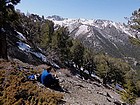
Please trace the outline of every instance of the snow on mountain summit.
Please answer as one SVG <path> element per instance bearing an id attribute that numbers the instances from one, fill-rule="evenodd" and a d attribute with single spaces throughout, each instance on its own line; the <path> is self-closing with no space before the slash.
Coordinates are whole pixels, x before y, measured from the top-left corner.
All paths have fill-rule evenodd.
<path id="1" fill-rule="evenodd" d="M 130 32 L 129 28 L 125 26 L 125 25 L 121 23 L 117 23 L 109 20 L 103 20 L 99 19 L 95 20 L 91 19 L 81 19 L 83 18 L 75 19 L 63 18 L 55 15 L 53 16 L 51 16 L 47 17 L 47 19 L 52 21 L 56 24 L 55 25 L 65 26 L 68 27 L 69 31 L 71 32 L 77 28 L 81 29 L 78 31 L 82 30 L 86 30 L 84 31 L 85 33 L 88 26 L 93 27 L 99 28 L 100 30 L 104 30 L 105 28 L 109 28 L 113 27 L 117 29 L 116 30 L 123 32 L 121 33 L 126 33 L 128 35 L 132 37 L 136 37 L 135 36 L 132 32 Z M 78 35 L 78 33 L 81 34 L 81 33 L 78 32 L 76 35 L 77 37 Z"/>

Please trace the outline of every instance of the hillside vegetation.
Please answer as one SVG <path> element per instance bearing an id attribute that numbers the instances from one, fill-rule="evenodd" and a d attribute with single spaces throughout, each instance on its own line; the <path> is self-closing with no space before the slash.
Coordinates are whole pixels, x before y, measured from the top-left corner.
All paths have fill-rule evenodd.
<path id="1" fill-rule="evenodd" d="M 18 66 L 18 65 L 23 66 L 23 62 L 22 64 L 14 62 L 15 61 L 9 62 L 2 60 L 0 60 L 0 104 L 3 105 L 57 105 L 63 98 L 63 94 L 56 92 L 50 90 L 50 89 L 43 87 L 39 86 L 39 84 L 35 81 L 31 81 L 27 80 L 27 76 L 39 72 L 36 70 L 31 69 L 26 69 L 30 71 L 20 70 Z M 29 68 L 30 66 L 26 64 L 24 64 L 24 68 L 25 67 Z"/>

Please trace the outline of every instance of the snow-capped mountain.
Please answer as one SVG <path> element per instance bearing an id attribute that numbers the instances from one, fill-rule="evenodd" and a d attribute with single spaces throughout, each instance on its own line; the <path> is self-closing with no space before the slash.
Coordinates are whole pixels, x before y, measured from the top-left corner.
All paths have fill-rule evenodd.
<path id="1" fill-rule="evenodd" d="M 62 18 L 58 16 L 53 16 L 51 17 L 47 17 L 48 20 L 52 20 L 55 24 L 57 27 L 57 25 L 64 26 L 68 27 L 70 34 L 73 38 L 77 38 L 81 40 L 87 46 L 94 49 L 95 51 L 104 52 L 112 56 L 124 58 L 126 59 L 131 58 L 131 60 L 134 59 L 138 61 L 140 60 L 140 54 L 139 56 L 140 51 L 140 47 L 138 46 L 133 45 L 130 41 L 130 38 L 134 38 L 135 40 L 136 36 L 138 38 L 140 37 L 140 33 L 139 33 L 123 23 L 117 23 L 112 21 L 106 20 L 99 20 L 101 19 L 96 20 L 80 19 L 76 19 Z"/>
<path id="2" fill-rule="evenodd" d="M 117 23 L 112 21 L 107 20 L 103 20 L 97 19 L 99 20 L 95 20 L 91 19 L 93 20 L 81 19 L 74 19 L 64 18 L 54 15 L 53 16 L 49 16 L 46 18 L 54 22 L 56 26 L 57 25 L 64 26 L 68 27 L 70 32 L 71 32 L 77 28 L 79 27 L 79 31 L 77 32 L 86 32 L 86 33 L 90 31 L 89 28 L 89 27 L 93 26 L 91 27 L 95 27 L 98 28 L 102 30 L 106 28 L 110 28 L 113 27 L 122 32 L 123 34 L 123 32 L 133 37 L 134 37 L 134 32 L 132 35 L 132 30 L 129 29 L 131 28 L 125 27 L 127 26 L 121 23 Z"/>

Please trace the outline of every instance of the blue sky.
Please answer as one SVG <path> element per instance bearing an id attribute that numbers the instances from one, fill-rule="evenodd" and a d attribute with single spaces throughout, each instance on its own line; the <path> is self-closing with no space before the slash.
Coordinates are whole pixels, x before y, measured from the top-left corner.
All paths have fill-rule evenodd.
<path id="1" fill-rule="evenodd" d="M 117 22 L 126 22 L 126 18 L 125 20 L 124 17 L 130 17 L 133 11 L 139 9 L 140 7 L 140 0 L 21 0 L 20 4 L 17 5 L 16 8 L 21 10 L 21 12 L 28 13 L 26 12 L 33 13 L 41 15 L 39 16 L 43 15 L 45 16 L 58 15 L 62 17 L 69 18 L 76 18 L 95 19 L 100 19 L 111 20 Z"/>

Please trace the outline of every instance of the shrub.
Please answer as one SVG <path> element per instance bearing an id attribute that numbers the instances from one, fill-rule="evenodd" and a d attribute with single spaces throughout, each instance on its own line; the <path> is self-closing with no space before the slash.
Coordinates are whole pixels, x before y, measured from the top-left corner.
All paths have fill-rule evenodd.
<path id="1" fill-rule="evenodd" d="M 23 79 L 25 80 L 28 73 L 27 74 L 26 72 L 15 69 L 8 70 L 4 69 L 0 69 L 0 101 L 0 105 L 19 105 L 23 104 L 30 105 L 57 105 L 58 102 L 62 100 L 63 96 L 64 95 L 60 93 L 56 93 L 56 92 L 44 87 L 38 87 L 40 86 L 36 83 L 38 82 L 28 81 L 23 81 Z M 30 75 L 32 72 L 29 73 Z"/>

